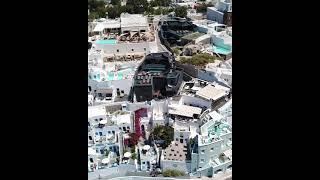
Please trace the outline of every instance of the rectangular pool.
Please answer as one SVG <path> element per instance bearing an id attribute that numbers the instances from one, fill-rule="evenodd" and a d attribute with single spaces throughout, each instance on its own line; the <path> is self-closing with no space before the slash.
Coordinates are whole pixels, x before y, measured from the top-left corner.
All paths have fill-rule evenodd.
<path id="1" fill-rule="evenodd" d="M 117 40 L 113 39 L 108 39 L 110 40 L 97 40 L 96 43 L 99 44 L 108 44 L 113 45 L 117 43 Z"/>
<path id="2" fill-rule="evenodd" d="M 232 52 L 232 50 L 227 49 L 215 46 L 213 46 L 213 51 L 216 53 L 226 55 Z"/>

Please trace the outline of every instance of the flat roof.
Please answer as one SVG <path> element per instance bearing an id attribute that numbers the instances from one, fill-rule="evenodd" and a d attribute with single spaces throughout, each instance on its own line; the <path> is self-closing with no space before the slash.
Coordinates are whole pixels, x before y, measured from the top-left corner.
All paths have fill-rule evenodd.
<path id="1" fill-rule="evenodd" d="M 163 154 L 164 156 L 164 160 L 181 161 L 186 161 L 187 149 L 188 148 L 184 147 L 188 145 L 181 143 L 178 141 L 172 141 L 170 145 L 165 149 Z"/>
<path id="2" fill-rule="evenodd" d="M 143 14 L 130 14 L 124 13 L 126 14 L 121 14 L 120 19 L 121 17 L 121 27 L 131 27 L 144 26 L 148 26 L 147 17 L 142 15 Z"/>
<path id="3" fill-rule="evenodd" d="M 103 88 L 105 89 L 98 89 L 97 88 L 96 93 L 101 93 L 112 94 L 113 90 L 114 89 L 107 89 Z"/>
<path id="4" fill-rule="evenodd" d="M 189 117 L 193 117 L 194 114 L 201 114 L 202 109 L 198 107 L 196 107 L 185 105 L 178 105 L 174 104 L 176 105 L 169 105 L 169 114 L 179 115 L 182 116 Z"/>
<path id="5" fill-rule="evenodd" d="M 131 115 L 130 114 L 127 114 L 123 115 L 119 115 L 114 118 L 118 121 L 117 122 L 118 125 L 123 124 L 130 124 L 131 122 Z"/>
<path id="6" fill-rule="evenodd" d="M 212 121 L 217 121 L 222 119 L 223 117 L 223 116 L 215 111 L 213 111 L 207 114 L 214 120 Z"/>
<path id="7" fill-rule="evenodd" d="M 219 11 L 216 7 L 207 7 L 207 10 L 211 10 L 223 15 L 224 13 Z M 208 11 L 207 12 L 208 14 Z"/>
<path id="8" fill-rule="evenodd" d="M 97 116 L 106 115 L 106 110 L 104 106 L 89 106 L 88 109 L 88 118 L 94 117 Z"/>
<path id="9" fill-rule="evenodd" d="M 211 85 L 207 85 L 207 86 L 197 91 L 196 94 L 197 95 L 206 99 L 211 100 L 211 99 L 215 101 L 216 100 L 228 94 L 224 91 L 224 90 L 216 88 L 215 87 Z"/>

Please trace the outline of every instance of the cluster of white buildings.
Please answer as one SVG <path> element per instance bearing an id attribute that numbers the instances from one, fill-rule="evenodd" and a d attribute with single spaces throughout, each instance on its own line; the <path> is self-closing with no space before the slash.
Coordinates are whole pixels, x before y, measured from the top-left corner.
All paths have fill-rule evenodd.
<path id="1" fill-rule="evenodd" d="M 88 167 L 89 171 L 94 171 L 94 168 L 107 168 L 121 164 L 123 161 L 125 149 L 128 149 L 128 142 L 130 142 L 130 133 L 140 134 L 140 141 L 134 148 L 137 155 L 137 161 L 131 160 L 131 163 L 135 165 L 137 171 L 151 171 L 160 167 L 163 171 L 169 169 L 178 169 L 193 176 L 211 176 L 231 170 L 232 164 L 232 158 L 231 154 L 232 144 L 232 100 L 230 97 L 230 88 L 209 82 L 205 87 L 198 82 L 189 82 L 184 85 L 181 91 L 180 95 L 165 100 L 135 103 L 125 101 L 113 112 L 108 112 L 106 105 L 89 106 L 88 129 L 88 150 L 92 153 L 88 155 Z M 165 149 L 158 148 L 162 141 L 151 141 L 145 144 L 145 140 L 150 140 L 150 134 L 155 126 L 164 126 L 166 125 L 174 127 L 174 133 L 171 144 Z M 105 156 L 107 150 L 111 155 Z"/>
<path id="2" fill-rule="evenodd" d="M 158 168 L 164 171 L 170 169 L 176 169 L 184 172 L 188 175 L 199 177 L 203 176 L 214 177 L 222 173 L 232 172 L 232 57 L 226 61 L 216 61 L 207 65 L 202 69 L 198 69 L 198 77 L 182 84 L 177 95 L 166 99 L 141 102 L 129 102 L 128 98 L 133 83 L 132 77 L 140 61 L 136 61 L 137 57 L 143 58 L 147 54 L 152 52 L 152 34 L 153 28 L 147 21 L 146 16 L 140 15 L 122 14 L 119 19 L 103 19 L 90 23 L 88 29 L 90 34 L 88 38 L 92 46 L 88 51 L 88 173 L 101 172 L 124 164 L 133 167 L 134 171 L 151 172 Z M 224 24 L 216 19 L 215 22 L 208 20 L 199 20 L 193 21 L 199 31 L 206 34 L 195 42 L 197 43 L 208 42 L 211 48 L 229 49 L 225 55 L 229 55 L 232 51 L 232 27 Z M 162 140 L 155 140 L 151 136 L 153 129 L 158 126 L 171 126 L 174 130 L 172 140 L 167 147 L 161 148 Z M 217 10 L 221 10 L 222 6 L 226 9 L 224 13 L 231 9 L 231 1 L 226 0 L 222 2 L 217 1 Z M 182 2 L 178 3 L 190 3 L 191 1 Z M 118 172 L 112 170 L 112 174 Z M 216 49 L 211 50 L 216 53 Z"/>

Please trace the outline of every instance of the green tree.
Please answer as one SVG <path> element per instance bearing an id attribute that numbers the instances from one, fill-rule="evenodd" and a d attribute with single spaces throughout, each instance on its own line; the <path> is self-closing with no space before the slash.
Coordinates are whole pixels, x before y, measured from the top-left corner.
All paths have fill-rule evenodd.
<path id="1" fill-rule="evenodd" d="M 156 140 L 164 140 L 164 143 L 162 144 L 162 148 L 165 148 L 169 146 L 173 140 L 174 133 L 174 129 L 172 127 L 168 126 L 157 126 L 152 130 L 151 134 L 154 138 Z"/>
<path id="2" fill-rule="evenodd" d="M 137 154 L 136 153 L 132 153 L 131 156 L 131 157 L 133 160 L 137 159 Z"/>
<path id="3" fill-rule="evenodd" d="M 106 16 L 105 12 L 106 13 L 107 11 L 106 10 L 104 1 L 90 0 L 88 0 L 88 6 L 90 13 L 89 17 L 87 18 L 92 19 L 101 18 Z"/>
<path id="4" fill-rule="evenodd" d="M 126 4 L 126 6 L 133 7 L 129 9 L 133 11 L 134 12 L 128 12 L 131 13 L 138 14 L 142 14 L 146 11 L 148 7 L 148 3 L 147 0 L 128 0 Z"/>
<path id="5" fill-rule="evenodd" d="M 217 57 L 216 56 L 212 56 L 209 54 L 204 53 L 200 54 L 197 54 L 193 56 L 190 58 L 186 58 L 182 57 L 180 58 L 180 62 L 184 64 L 190 64 L 198 66 L 203 66 L 209 63 L 214 63 L 215 59 L 217 59 Z"/>
<path id="6" fill-rule="evenodd" d="M 175 12 L 174 10 L 175 14 L 175 16 L 178 17 L 182 17 L 183 18 L 187 17 L 187 7 L 183 6 L 175 8 Z"/>
<path id="7" fill-rule="evenodd" d="M 105 151 L 105 156 L 108 156 L 110 151 L 107 149 Z"/>
<path id="8" fill-rule="evenodd" d="M 135 153 L 135 147 L 134 147 L 132 148 L 131 149 L 131 153 Z"/>
<path id="9" fill-rule="evenodd" d="M 210 1 L 208 4 L 204 3 L 201 4 L 196 7 L 197 14 L 198 13 L 206 13 L 207 11 L 207 7 L 212 7 L 213 5 Z"/>
<path id="10" fill-rule="evenodd" d="M 185 172 L 178 170 L 172 169 L 168 169 L 164 171 L 163 172 L 163 176 L 166 177 L 171 177 L 184 176 L 185 174 Z"/>
<path id="11" fill-rule="evenodd" d="M 89 16 L 88 17 L 89 20 L 92 21 L 95 19 L 99 18 L 99 16 L 97 12 L 90 12 Z"/>
<path id="12" fill-rule="evenodd" d="M 111 0 L 111 4 L 115 6 L 116 5 L 121 5 L 121 1 L 119 0 Z"/>
<path id="13" fill-rule="evenodd" d="M 175 55 L 179 55 L 180 53 L 180 49 L 178 48 L 174 48 L 173 51 Z"/>

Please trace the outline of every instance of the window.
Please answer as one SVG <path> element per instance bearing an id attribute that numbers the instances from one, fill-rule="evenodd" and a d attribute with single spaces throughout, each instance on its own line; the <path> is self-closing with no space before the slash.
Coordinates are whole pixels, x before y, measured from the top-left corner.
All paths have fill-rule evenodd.
<path id="1" fill-rule="evenodd" d="M 123 127 L 123 131 L 126 131 L 126 127 Z"/>
<path id="2" fill-rule="evenodd" d="M 205 150 L 201 150 L 201 153 L 204 154 L 205 152 Z"/>
<path id="3" fill-rule="evenodd" d="M 89 140 L 92 140 L 92 136 L 89 136 Z"/>
<path id="4" fill-rule="evenodd" d="M 119 126 L 119 130 L 122 130 L 121 126 L 120 128 Z"/>
<path id="5" fill-rule="evenodd" d="M 134 51 L 134 49 L 131 50 Z"/>
<path id="6" fill-rule="evenodd" d="M 146 51 L 146 48 L 144 48 L 144 51 Z"/>
<path id="7" fill-rule="evenodd" d="M 180 139 L 176 138 L 176 142 L 177 141 Z"/>
<path id="8" fill-rule="evenodd" d="M 90 122 L 88 122 L 88 126 L 90 127 Z"/>
<path id="9" fill-rule="evenodd" d="M 180 143 L 183 143 L 183 139 L 180 139 Z"/>
<path id="10" fill-rule="evenodd" d="M 112 131 L 112 134 L 115 134 L 115 131 Z"/>
<path id="11" fill-rule="evenodd" d="M 93 158 L 90 158 L 90 162 L 93 163 Z"/>
<path id="12" fill-rule="evenodd" d="M 117 52 L 119 52 L 119 49 L 117 49 Z"/>
<path id="13" fill-rule="evenodd" d="M 204 162 L 204 158 L 203 160 L 202 158 L 200 162 L 203 163 Z"/>
<path id="14" fill-rule="evenodd" d="M 127 125 L 127 129 L 130 129 L 129 125 L 128 127 Z"/>
<path id="15" fill-rule="evenodd" d="M 96 123 L 98 120 L 99 119 L 95 119 Z"/>
<path id="16" fill-rule="evenodd" d="M 104 154 L 104 150 L 101 149 L 100 152 L 102 154 Z"/>
<path id="17" fill-rule="evenodd" d="M 98 119 L 101 121 L 104 119 L 102 118 Z"/>
<path id="18" fill-rule="evenodd" d="M 145 164 L 145 162 L 142 162 L 142 164 Z"/>
<path id="19" fill-rule="evenodd" d="M 210 150 L 211 151 L 215 150 L 214 149 L 213 146 Z"/>
<path id="20" fill-rule="evenodd" d="M 180 132 L 180 138 L 183 138 L 184 137 L 182 132 L 181 134 Z"/>
<path id="21" fill-rule="evenodd" d="M 99 95 L 97 96 L 102 97 L 102 94 L 100 93 L 97 94 Z"/>
<path id="22" fill-rule="evenodd" d="M 108 134 L 112 133 L 110 132 L 112 131 L 108 131 Z"/>
<path id="23" fill-rule="evenodd" d="M 98 132 L 96 132 L 95 135 L 98 135 Z"/>
<path id="24" fill-rule="evenodd" d="M 99 132 L 99 135 L 102 136 L 102 132 Z"/>

